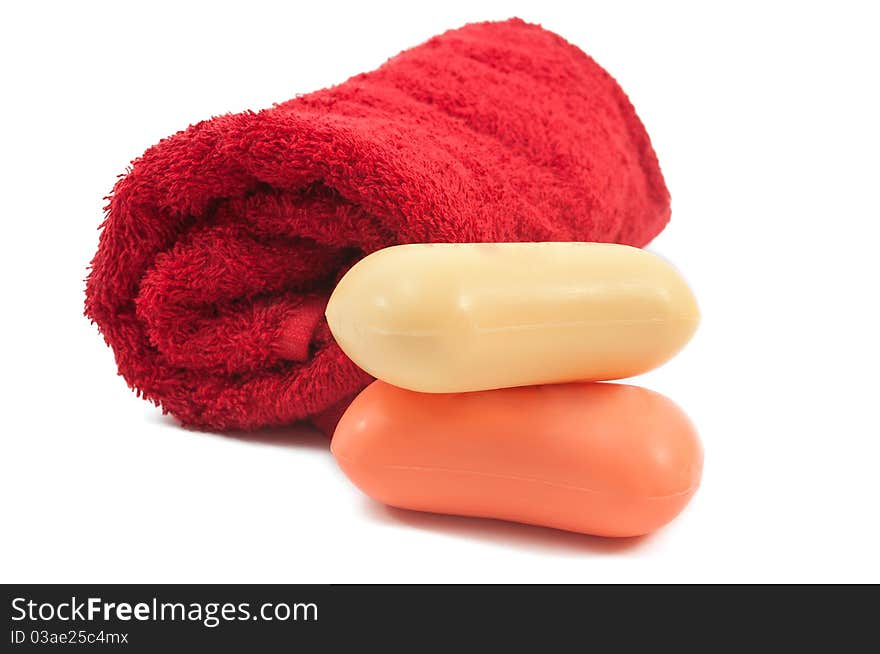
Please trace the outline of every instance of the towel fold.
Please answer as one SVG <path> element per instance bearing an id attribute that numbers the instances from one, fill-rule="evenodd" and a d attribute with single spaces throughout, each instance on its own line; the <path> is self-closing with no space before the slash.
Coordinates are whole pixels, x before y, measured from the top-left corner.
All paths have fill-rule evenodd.
<path id="1" fill-rule="evenodd" d="M 133 388 L 190 427 L 217 429 L 249 429 L 307 419 L 329 432 L 352 397 L 371 380 L 336 347 L 322 314 L 334 282 L 359 258 L 377 249 L 399 243 L 579 240 L 645 245 L 662 229 L 669 217 L 669 197 L 647 134 L 624 93 L 610 75 L 579 49 L 538 26 L 514 20 L 474 24 L 445 33 L 400 54 L 375 71 L 353 77 L 341 85 L 296 98 L 262 111 L 220 116 L 189 127 L 146 151 L 114 188 L 87 284 L 86 311 L 114 351 L 120 373 Z"/>

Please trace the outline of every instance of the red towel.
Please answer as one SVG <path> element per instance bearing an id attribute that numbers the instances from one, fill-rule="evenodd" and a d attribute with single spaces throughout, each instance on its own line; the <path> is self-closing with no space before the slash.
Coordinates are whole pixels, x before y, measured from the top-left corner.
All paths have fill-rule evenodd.
<path id="1" fill-rule="evenodd" d="M 120 372 L 132 387 L 189 426 L 214 429 L 250 428 L 310 419 L 328 432 L 351 398 L 370 381 L 335 345 L 321 314 L 334 283 L 353 262 L 376 249 L 399 243 L 441 242 L 581 240 L 645 245 L 663 228 L 669 217 L 669 198 L 649 139 L 627 98 L 611 76 L 575 46 L 541 27 L 517 20 L 475 24 L 445 33 L 394 57 L 376 71 L 262 111 L 221 116 L 189 127 L 147 150 L 115 186 L 86 288 L 86 312 L 113 348 Z"/>

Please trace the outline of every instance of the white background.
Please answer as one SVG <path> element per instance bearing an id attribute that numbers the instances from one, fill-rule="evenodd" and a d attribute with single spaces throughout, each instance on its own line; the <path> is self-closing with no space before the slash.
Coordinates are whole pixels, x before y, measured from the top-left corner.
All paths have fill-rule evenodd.
<path id="1" fill-rule="evenodd" d="M 877 18 L 869 3 L 734 3 L 524 2 L 409 3 L 255 2 L 232 3 L 2 3 L 2 147 L 2 448 L 0 581 L 187 582 L 531 582 L 880 581 L 880 428 L 878 424 L 878 237 L 880 233 Z M 485 520 L 424 515 L 383 508 L 360 494 L 335 466 L 323 437 L 293 426 L 246 438 L 186 431 L 130 392 L 116 371 L 111 352 L 82 314 L 84 271 L 95 250 L 104 197 L 130 160 L 161 138 L 210 115 L 268 105 L 374 68 L 391 55 L 448 28 L 479 19 L 501 19 L 514 15 L 542 24 L 583 48 L 616 77 L 629 94 L 652 137 L 673 197 L 673 221 L 651 248 L 674 262 L 690 280 L 701 303 L 704 321 L 691 345 L 671 363 L 637 381 L 674 399 L 689 412 L 704 438 L 706 461 L 702 488 L 681 517 L 653 537 L 614 541 Z"/>

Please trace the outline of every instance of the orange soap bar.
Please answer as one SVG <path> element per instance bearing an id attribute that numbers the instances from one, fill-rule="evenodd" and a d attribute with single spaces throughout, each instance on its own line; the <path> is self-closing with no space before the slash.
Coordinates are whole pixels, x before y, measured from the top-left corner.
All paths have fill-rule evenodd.
<path id="1" fill-rule="evenodd" d="M 584 383 L 523 387 L 467 393 L 427 394 L 401 389 L 377 380 L 357 397 L 340 420 L 331 444 L 332 453 L 347 476 L 371 498 L 392 506 L 429 512 L 496 518 L 603 536 L 632 536 L 650 533 L 670 521 L 685 507 L 700 482 L 703 456 L 699 439 L 689 419 L 670 399 L 646 389 L 622 384 Z"/>

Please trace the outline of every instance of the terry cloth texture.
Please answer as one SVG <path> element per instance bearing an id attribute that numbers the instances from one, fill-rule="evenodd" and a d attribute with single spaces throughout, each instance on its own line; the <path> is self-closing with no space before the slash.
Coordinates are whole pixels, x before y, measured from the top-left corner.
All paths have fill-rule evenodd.
<path id="1" fill-rule="evenodd" d="M 669 217 L 669 197 L 649 139 L 629 100 L 611 76 L 580 50 L 542 27 L 514 20 L 474 24 L 450 31 L 396 56 L 375 71 L 262 111 L 225 115 L 190 126 L 147 150 L 114 187 L 87 283 L 86 310 L 114 351 L 120 373 L 134 389 L 188 426 L 212 429 L 249 429 L 307 419 L 329 432 L 348 403 L 370 380 L 334 343 L 322 314 L 327 298 L 343 272 L 365 254 L 398 243 L 580 240 L 645 245 L 662 229 Z"/>

